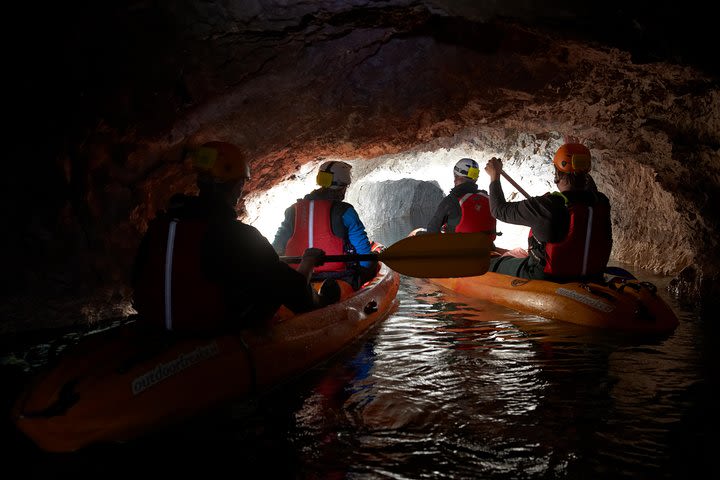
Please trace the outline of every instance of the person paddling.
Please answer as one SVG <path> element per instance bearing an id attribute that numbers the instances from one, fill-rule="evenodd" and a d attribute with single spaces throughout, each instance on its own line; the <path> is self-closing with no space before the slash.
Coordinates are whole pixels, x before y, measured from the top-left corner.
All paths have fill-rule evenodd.
<path id="1" fill-rule="evenodd" d="M 344 201 L 347 189 L 351 182 L 351 167 L 347 162 L 329 161 L 320 165 L 316 178 L 319 187 L 298 200 L 285 211 L 284 218 L 274 237 L 273 246 L 279 255 L 296 256 L 309 247 L 321 248 L 327 255 L 358 254 L 370 254 L 374 247 L 368 237 L 363 223 L 352 205 Z M 356 290 L 365 283 L 375 277 L 379 266 L 377 261 L 364 260 L 359 262 L 327 262 L 314 270 L 313 280 L 339 279 L 348 283 Z"/>
<path id="2" fill-rule="evenodd" d="M 604 194 L 598 191 L 589 174 L 592 164 L 590 149 L 579 143 L 564 143 L 553 157 L 554 181 L 559 191 L 516 202 L 506 202 L 500 180 L 502 173 L 502 161 L 494 156 L 488 161 L 484 169 L 490 178 L 490 208 L 494 217 L 503 222 L 530 227 L 527 256 L 503 255 L 490 259 L 490 271 L 523 278 L 562 281 L 601 278 L 609 260 L 613 242 L 609 200 Z"/>
<path id="3" fill-rule="evenodd" d="M 472 158 L 461 158 L 453 168 L 454 186 L 445 198 L 439 204 L 425 228 L 417 228 L 411 232 L 410 236 L 429 233 L 475 233 L 479 232 L 488 233 L 491 243 L 496 239 L 496 219 L 492 216 L 489 206 L 489 197 L 487 191 L 479 189 L 477 182 L 479 175 L 479 164 Z"/>

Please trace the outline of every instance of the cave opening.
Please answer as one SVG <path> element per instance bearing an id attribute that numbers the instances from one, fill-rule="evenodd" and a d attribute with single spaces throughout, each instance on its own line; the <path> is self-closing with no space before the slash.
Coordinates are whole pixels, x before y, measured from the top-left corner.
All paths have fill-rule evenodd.
<path id="1" fill-rule="evenodd" d="M 453 186 L 453 166 L 460 158 L 471 157 L 479 163 L 481 170 L 477 183 L 481 190 L 488 190 L 489 179 L 482 169 L 489 158 L 496 156 L 504 159 L 504 171 L 532 196 L 555 190 L 552 180 L 552 162 L 540 152 L 525 158 L 520 154 L 508 158 L 505 152 L 487 149 L 470 140 L 441 148 L 423 145 L 402 152 L 365 159 L 324 157 L 305 163 L 296 171 L 269 189 L 249 192 L 245 197 L 241 220 L 256 227 L 271 243 L 282 220 L 284 211 L 297 200 L 317 187 L 315 177 L 318 167 L 323 161 L 334 160 L 350 163 L 353 168 L 353 182 L 348 188 L 345 201 L 355 206 L 370 238 L 386 246 L 396 242 L 417 227 L 424 227 L 439 203 Z M 495 241 L 496 246 L 504 248 L 526 247 L 529 227 L 499 222 L 498 230 L 501 234 Z M 502 187 L 509 201 L 521 200 L 523 196 L 505 180 Z M 551 145 L 562 143 L 559 139 Z"/>

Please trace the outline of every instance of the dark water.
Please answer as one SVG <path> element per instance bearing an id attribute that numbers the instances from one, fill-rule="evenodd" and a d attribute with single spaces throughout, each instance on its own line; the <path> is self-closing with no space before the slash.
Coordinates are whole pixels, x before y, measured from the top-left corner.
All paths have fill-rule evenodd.
<path id="1" fill-rule="evenodd" d="M 677 307 L 681 322 L 674 334 L 661 338 L 635 338 L 530 316 L 442 291 L 418 279 L 402 277 L 397 310 L 355 345 L 306 375 L 263 396 L 128 444 L 102 446 L 71 454 L 42 454 L 5 423 L 2 452 L 5 473 L 17 468 L 23 478 L 47 478 L 67 474 L 77 477 L 124 477 L 148 474 L 249 478 L 339 479 L 343 478 L 394 479 L 608 479 L 720 478 L 717 463 L 712 461 L 718 417 L 713 387 L 717 387 L 718 342 L 712 320 Z M 50 344 L 46 342 L 7 353 L 2 371 L 4 406 L 25 380 L 28 364 L 7 364 L 10 358 L 41 364 Z M 644 275 L 663 291 L 667 279 Z"/>

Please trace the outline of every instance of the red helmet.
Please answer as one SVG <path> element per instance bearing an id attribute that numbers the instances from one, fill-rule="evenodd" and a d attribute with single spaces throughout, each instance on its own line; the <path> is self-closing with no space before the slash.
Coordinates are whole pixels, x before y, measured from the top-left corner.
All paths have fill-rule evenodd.
<path id="1" fill-rule="evenodd" d="M 200 173 L 207 174 L 220 183 L 231 182 L 250 178 L 250 168 L 245 156 L 241 150 L 236 146 L 230 143 L 218 141 L 213 141 L 203 144 L 193 155 L 193 167 Z"/>
<path id="2" fill-rule="evenodd" d="M 590 150 L 584 145 L 576 143 L 568 143 L 561 146 L 557 151 L 554 157 L 553 162 L 556 168 L 560 171 L 567 173 L 588 173 L 591 169 L 591 157 Z"/>

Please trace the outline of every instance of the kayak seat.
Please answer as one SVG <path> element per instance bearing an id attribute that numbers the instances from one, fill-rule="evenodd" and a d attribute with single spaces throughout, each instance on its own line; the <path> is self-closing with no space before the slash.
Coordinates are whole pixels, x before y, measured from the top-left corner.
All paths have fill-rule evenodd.
<path id="1" fill-rule="evenodd" d="M 323 306 L 328 305 L 342 301 L 352 296 L 355 292 L 350 283 L 337 279 L 327 279 L 321 282 L 313 282 L 312 286 L 321 296 Z M 285 321 L 295 316 L 293 312 L 282 304 L 270 322 L 271 325 Z"/>

